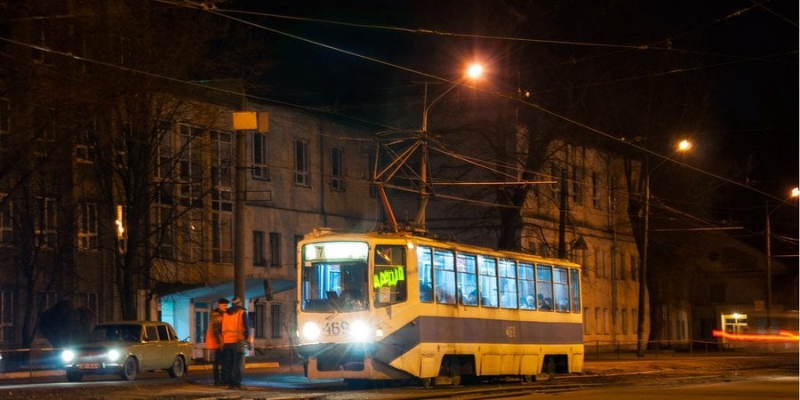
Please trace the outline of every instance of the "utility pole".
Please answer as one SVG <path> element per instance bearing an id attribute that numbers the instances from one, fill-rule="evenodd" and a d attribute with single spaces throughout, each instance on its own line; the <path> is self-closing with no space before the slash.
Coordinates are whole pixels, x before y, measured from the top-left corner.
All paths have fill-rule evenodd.
<path id="1" fill-rule="evenodd" d="M 771 247 L 771 228 L 769 206 L 767 201 L 766 208 L 766 226 L 765 230 L 766 240 L 766 286 L 767 290 L 766 307 L 766 312 L 767 324 L 766 322 L 767 333 L 771 333 L 771 313 L 772 293 L 771 274 L 772 276 Z"/>

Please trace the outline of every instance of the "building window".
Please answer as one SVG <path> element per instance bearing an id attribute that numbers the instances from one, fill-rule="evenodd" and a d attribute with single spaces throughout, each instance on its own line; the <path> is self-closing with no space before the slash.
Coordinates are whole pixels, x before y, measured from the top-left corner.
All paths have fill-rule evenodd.
<path id="1" fill-rule="evenodd" d="M 56 206 L 56 202 L 54 198 L 37 198 L 37 206 L 34 223 L 35 225 L 35 232 L 37 239 L 37 246 L 44 247 L 55 248 L 57 244 L 56 239 L 57 225 Z"/>
<path id="2" fill-rule="evenodd" d="M 331 149 L 331 189 L 335 191 L 344 191 L 345 189 L 344 182 L 343 161 L 343 149 L 335 147 Z"/>
<path id="3" fill-rule="evenodd" d="M 85 294 L 85 307 L 94 313 L 96 317 L 99 317 L 98 297 L 97 292 L 90 292 Z"/>
<path id="4" fill-rule="evenodd" d="M 282 338 L 282 312 L 280 304 L 271 304 L 271 321 L 270 325 L 271 331 L 271 338 L 276 339 Z"/>
<path id="5" fill-rule="evenodd" d="M 622 334 L 628 334 L 628 318 L 627 309 L 622 308 L 621 315 Z"/>
<path id="6" fill-rule="evenodd" d="M 83 203 L 80 207 L 78 226 L 78 249 L 83 250 L 90 250 L 99 248 L 98 235 L 97 205 L 94 203 Z"/>
<path id="7" fill-rule="evenodd" d="M 584 173 L 583 169 L 577 167 L 573 167 L 572 172 L 572 195 L 573 203 L 577 205 L 581 205 L 583 200 L 583 187 Z"/>
<path id="8" fill-rule="evenodd" d="M 261 303 L 257 303 L 255 306 L 255 315 L 251 316 L 251 319 L 254 323 L 254 334 L 255 338 L 264 338 L 265 336 L 264 328 L 266 323 L 265 318 L 265 304 Z"/>
<path id="9" fill-rule="evenodd" d="M 263 231 L 253 231 L 253 265 L 260 266 L 266 266 L 266 261 L 264 249 L 264 239 L 265 239 Z"/>
<path id="10" fill-rule="evenodd" d="M 601 208 L 601 204 L 600 191 L 601 180 L 597 172 L 592 172 L 592 189 L 591 187 L 592 195 L 592 204 L 594 208 L 599 209 Z"/>
<path id="11" fill-rule="evenodd" d="M 212 149 L 211 171 L 213 189 L 212 190 L 212 208 L 215 210 L 232 211 L 232 194 L 233 179 L 232 158 L 232 135 L 230 132 L 218 131 L 211 131 Z"/>
<path id="12" fill-rule="evenodd" d="M 52 64 L 52 57 L 49 51 L 53 38 L 53 26 L 49 20 L 42 19 L 34 21 L 34 41 L 39 48 L 32 48 L 32 57 L 34 62 L 48 65 Z"/>
<path id="13" fill-rule="evenodd" d="M 55 110 L 47 107 L 36 106 L 34 110 L 35 127 L 34 128 L 34 136 L 38 142 L 35 152 L 39 155 L 46 155 L 49 149 L 49 145 L 55 142 L 56 129 L 55 122 Z"/>
<path id="14" fill-rule="evenodd" d="M 295 140 L 295 184 L 302 186 L 310 186 L 309 162 L 308 147 L 308 142 L 300 140 Z"/>
<path id="15" fill-rule="evenodd" d="M 212 257 L 214 262 L 225 263 L 233 263 L 232 240 L 232 227 L 231 212 L 212 212 Z"/>
<path id="16" fill-rule="evenodd" d="M 551 178 L 555 183 L 550 184 L 551 194 L 553 199 L 558 199 L 561 191 L 562 178 L 562 169 L 557 163 L 553 162 L 550 166 L 551 172 Z"/>
<path id="17" fill-rule="evenodd" d="M 58 300 L 58 296 L 56 292 L 37 292 L 38 296 L 44 307 L 41 309 L 47 310 L 54 306 Z"/>
<path id="18" fill-rule="evenodd" d="M 96 121 L 91 121 L 88 127 L 79 131 L 77 135 L 75 147 L 75 157 L 78 162 L 87 163 L 92 163 L 95 159 L 95 147 L 92 139 L 97 133 Z"/>
<path id="19" fill-rule="evenodd" d="M 0 292 L 0 342 L 12 342 L 15 340 L 14 321 L 14 312 L 13 291 L 4 290 Z"/>
<path id="20" fill-rule="evenodd" d="M 7 145 L 6 142 L 10 134 L 11 128 L 10 102 L 6 99 L 0 99 L 0 150 Z"/>
<path id="21" fill-rule="evenodd" d="M 199 207 L 202 200 L 203 192 L 203 174 L 204 170 L 203 163 L 202 139 L 203 131 L 202 129 L 183 124 L 180 125 L 179 166 L 180 197 L 183 205 L 187 207 Z"/>
<path id="22" fill-rule="evenodd" d="M 610 180 L 609 178 L 609 207 L 611 211 L 616 211 L 617 207 L 617 189 L 615 181 L 612 177 Z"/>
<path id="23" fill-rule="evenodd" d="M 281 265 L 280 261 L 281 257 L 280 252 L 280 233 L 270 232 L 269 236 L 270 244 L 270 267 L 280 267 Z"/>
<path id="24" fill-rule="evenodd" d="M 267 135 L 260 133 L 252 133 L 252 158 L 253 162 L 252 171 L 252 175 L 254 179 L 269 180 L 270 178 L 268 163 Z"/>
<path id="25" fill-rule="evenodd" d="M 158 256 L 163 259 L 170 260 L 175 260 L 175 248 L 173 226 L 172 209 L 169 207 L 159 206 L 154 208 L 155 212 L 153 217 L 154 219 L 154 225 L 153 229 L 158 233 L 156 237 L 158 249 Z"/>
<path id="26" fill-rule="evenodd" d="M 13 225 L 12 221 L 13 219 L 12 208 L 13 202 L 7 198 L 7 195 L 0 193 L 0 244 L 12 244 L 13 229 Z"/>

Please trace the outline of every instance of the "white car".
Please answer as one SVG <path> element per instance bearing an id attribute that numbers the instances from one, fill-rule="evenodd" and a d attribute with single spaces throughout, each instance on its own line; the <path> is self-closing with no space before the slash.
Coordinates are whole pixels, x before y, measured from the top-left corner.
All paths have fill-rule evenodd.
<path id="1" fill-rule="evenodd" d="M 124 321 L 96 325 L 88 342 L 80 346 L 63 350 L 61 356 L 68 380 L 72 382 L 80 381 L 84 375 L 93 374 L 97 375 L 118 374 L 124 380 L 134 380 L 139 371 L 166 370 L 172 378 L 183 376 L 192 360 L 191 356 L 193 348 L 191 343 L 179 340 L 172 326 L 165 322 L 143 321 Z"/>

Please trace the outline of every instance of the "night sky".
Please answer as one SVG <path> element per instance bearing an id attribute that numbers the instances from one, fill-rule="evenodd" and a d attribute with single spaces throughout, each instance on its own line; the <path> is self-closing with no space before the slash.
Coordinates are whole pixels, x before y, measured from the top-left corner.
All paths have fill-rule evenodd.
<path id="1" fill-rule="evenodd" d="M 668 155 L 667 143 L 686 133 L 698 144 L 688 163 L 724 179 L 711 183 L 719 188 L 718 200 L 708 212 L 718 220 L 731 219 L 763 230 L 764 206 L 776 207 L 798 183 L 798 4 L 797 0 L 753 1 L 637 1 L 631 0 L 567 1 L 274 1 L 229 1 L 218 6 L 221 14 L 243 18 L 267 29 L 253 28 L 253 36 L 265 44 L 262 56 L 274 62 L 260 77 L 260 96 L 294 104 L 313 105 L 381 124 L 392 125 L 379 110 L 421 95 L 421 87 L 413 82 L 454 78 L 463 63 L 477 58 L 485 61 L 492 91 L 506 93 L 521 88 L 532 91 L 534 101 L 549 109 L 618 137 L 648 136 L 647 148 Z M 797 239 L 797 201 L 781 206 L 776 227 Z M 564 94 L 571 90 L 582 95 L 586 105 L 579 111 L 562 109 Z M 273 15 L 245 15 L 225 10 L 244 10 Z M 448 34 L 411 33 L 408 29 L 424 29 Z"/>

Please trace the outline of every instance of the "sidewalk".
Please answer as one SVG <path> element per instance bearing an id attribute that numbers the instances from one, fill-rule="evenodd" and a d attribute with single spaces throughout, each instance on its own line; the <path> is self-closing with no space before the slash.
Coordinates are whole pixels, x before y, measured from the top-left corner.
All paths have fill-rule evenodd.
<path id="1" fill-rule="evenodd" d="M 66 372 L 62 369 L 35 369 L 33 370 L 6 372 L 0 372 L 0 380 L 22 379 L 40 377 L 64 376 Z M 253 359 L 248 359 L 245 364 L 245 369 L 264 369 L 279 368 L 280 364 L 276 361 L 259 360 L 257 356 Z M 199 362 L 187 366 L 188 372 L 195 371 L 209 370 L 213 367 L 211 363 L 203 362 Z M 302 366 L 300 366 L 299 371 L 302 372 Z"/>

